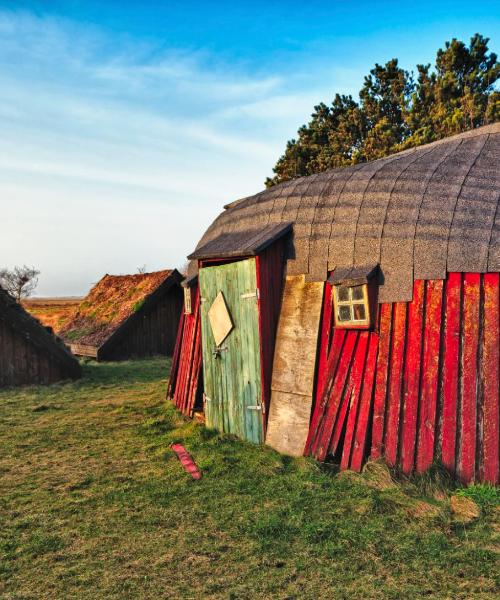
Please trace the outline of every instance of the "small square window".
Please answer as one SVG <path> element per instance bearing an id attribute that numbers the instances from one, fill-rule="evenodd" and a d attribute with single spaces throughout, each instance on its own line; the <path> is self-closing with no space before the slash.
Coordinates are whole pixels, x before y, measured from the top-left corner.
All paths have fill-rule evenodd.
<path id="1" fill-rule="evenodd" d="M 349 306 L 339 306 L 338 315 L 339 320 L 344 322 L 345 321 L 350 321 L 352 320 L 351 315 L 351 310 Z"/>
<path id="2" fill-rule="evenodd" d="M 333 292 L 335 323 L 337 327 L 366 328 L 370 326 L 370 315 L 368 289 L 367 284 L 353 286 L 341 285 L 334 285 Z"/>
<path id="3" fill-rule="evenodd" d="M 353 307 L 353 320 L 356 321 L 365 321 L 366 319 L 366 315 L 365 306 L 362 304 L 354 304 Z"/>
<path id="4" fill-rule="evenodd" d="M 188 315 L 192 314 L 191 297 L 191 288 L 185 286 L 184 291 L 184 314 Z"/>
<path id="5" fill-rule="evenodd" d="M 352 292 L 352 299 L 355 300 L 364 300 L 364 295 L 363 286 L 356 286 L 350 288 Z"/>
<path id="6" fill-rule="evenodd" d="M 350 297 L 349 296 L 349 292 L 350 288 L 346 286 L 338 286 L 338 290 L 337 293 L 338 297 L 338 301 L 349 301 Z"/>

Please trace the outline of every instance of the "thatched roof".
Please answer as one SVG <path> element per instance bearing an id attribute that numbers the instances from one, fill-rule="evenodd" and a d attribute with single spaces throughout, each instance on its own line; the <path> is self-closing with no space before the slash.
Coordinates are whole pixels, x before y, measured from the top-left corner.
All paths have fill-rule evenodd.
<path id="1" fill-rule="evenodd" d="M 247 239 L 267 227 L 282 223 L 293 223 L 293 232 L 287 250 L 289 274 L 305 274 L 309 280 L 325 280 L 329 270 L 379 263 L 383 282 L 379 297 L 380 302 L 411 301 L 414 279 L 444 279 L 447 272 L 500 272 L 500 122 L 371 162 L 300 178 L 273 187 L 253 196 L 229 204 L 204 234 L 196 249 L 210 246 L 216 258 L 219 239 L 225 252 L 244 253 L 237 240 Z"/>
<path id="2" fill-rule="evenodd" d="M 37 348 L 44 354 L 51 357 L 64 367 L 69 376 L 77 378 L 81 376 L 81 368 L 79 362 L 71 353 L 60 338 L 53 334 L 51 330 L 42 325 L 37 319 L 32 316 L 8 293 L 4 289 L 0 287 L 0 319 L 4 320 L 19 335 L 27 340 Z"/>
<path id="3" fill-rule="evenodd" d="M 133 315 L 141 311 L 150 297 L 161 287 L 165 285 L 169 286 L 174 280 L 179 282 L 182 278 L 176 269 L 149 273 L 129 275 L 106 275 L 93 287 L 77 309 L 69 323 L 62 329 L 61 336 L 68 342 L 99 347 L 105 342 Z"/>

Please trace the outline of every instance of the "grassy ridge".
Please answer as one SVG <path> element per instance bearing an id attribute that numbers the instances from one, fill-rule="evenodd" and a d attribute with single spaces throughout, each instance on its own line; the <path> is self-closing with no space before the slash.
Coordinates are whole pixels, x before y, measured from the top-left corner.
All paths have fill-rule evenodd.
<path id="1" fill-rule="evenodd" d="M 0 393 L 0 597 L 12 599 L 77 598 L 293 598 L 367 599 L 388 598 L 494 598 L 499 585 L 495 552 L 499 528 L 495 493 L 489 489 L 463 492 L 484 499 L 481 517 L 466 526 L 452 519 L 446 488 L 424 498 L 422 483 L 435 492 L 437 488 L 425 482 L 395 485 L 382 467 L 372 464 L 364 475 L 344 474 L 339 476 L 307 459 L 289 459 L 272 451 L 222 436 L 184 419 L 163 401 L 168 364 L 162 358 L 135 362 L 85 365 L 85 376 L 80 382 Z M 190 480 L 169 448 L 171 441 L 181 441 L 193 455 L 204 474 L 201 482 Z"/>

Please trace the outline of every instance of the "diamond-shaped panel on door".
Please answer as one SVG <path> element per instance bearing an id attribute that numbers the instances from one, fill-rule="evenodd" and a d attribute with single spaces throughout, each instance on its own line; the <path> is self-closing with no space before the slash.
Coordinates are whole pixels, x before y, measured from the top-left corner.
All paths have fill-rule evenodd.
<path id="1" fill-rule="evenodd" d="M 208 312 L 209 320 L 216 345 L 219 346 L 230 333 L 234 326 L 222 291 L 220 291 L 217 295 Z"/>

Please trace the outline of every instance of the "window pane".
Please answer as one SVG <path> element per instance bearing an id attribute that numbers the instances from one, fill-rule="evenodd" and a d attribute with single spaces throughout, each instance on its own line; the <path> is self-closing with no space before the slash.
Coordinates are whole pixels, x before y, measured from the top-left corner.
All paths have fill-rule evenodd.
<path id="1" fill-rule="evenodd" d="M 356 304 L 354 305 L 353 306 L 354 316 L 354 320 L 360 321 L 364 321 L 366 318 L 365 306 L 362 304 Z"/>
<path id="2" fill-rule="evenodd" d="M 351 319 L 351 311 L 349 306 L 339 306 L 338 317 L 340 322 L 341 321 L 350 321 Z"/>
<path id="3" fill-rule="evenodd" d="M 356 286 L 351 288 L 352 290 L 352 299 L 355 300 L 363 300 L 364 298 L 363 290 L 363 286 Z"/>
<path id="4" fill-rule="evenodd" d="M 349 288 L 345 286 L 338 286 L 337 288 L 338 300 L 342 302 L 343 301 L 348 301 L 349 299 Z"/>

